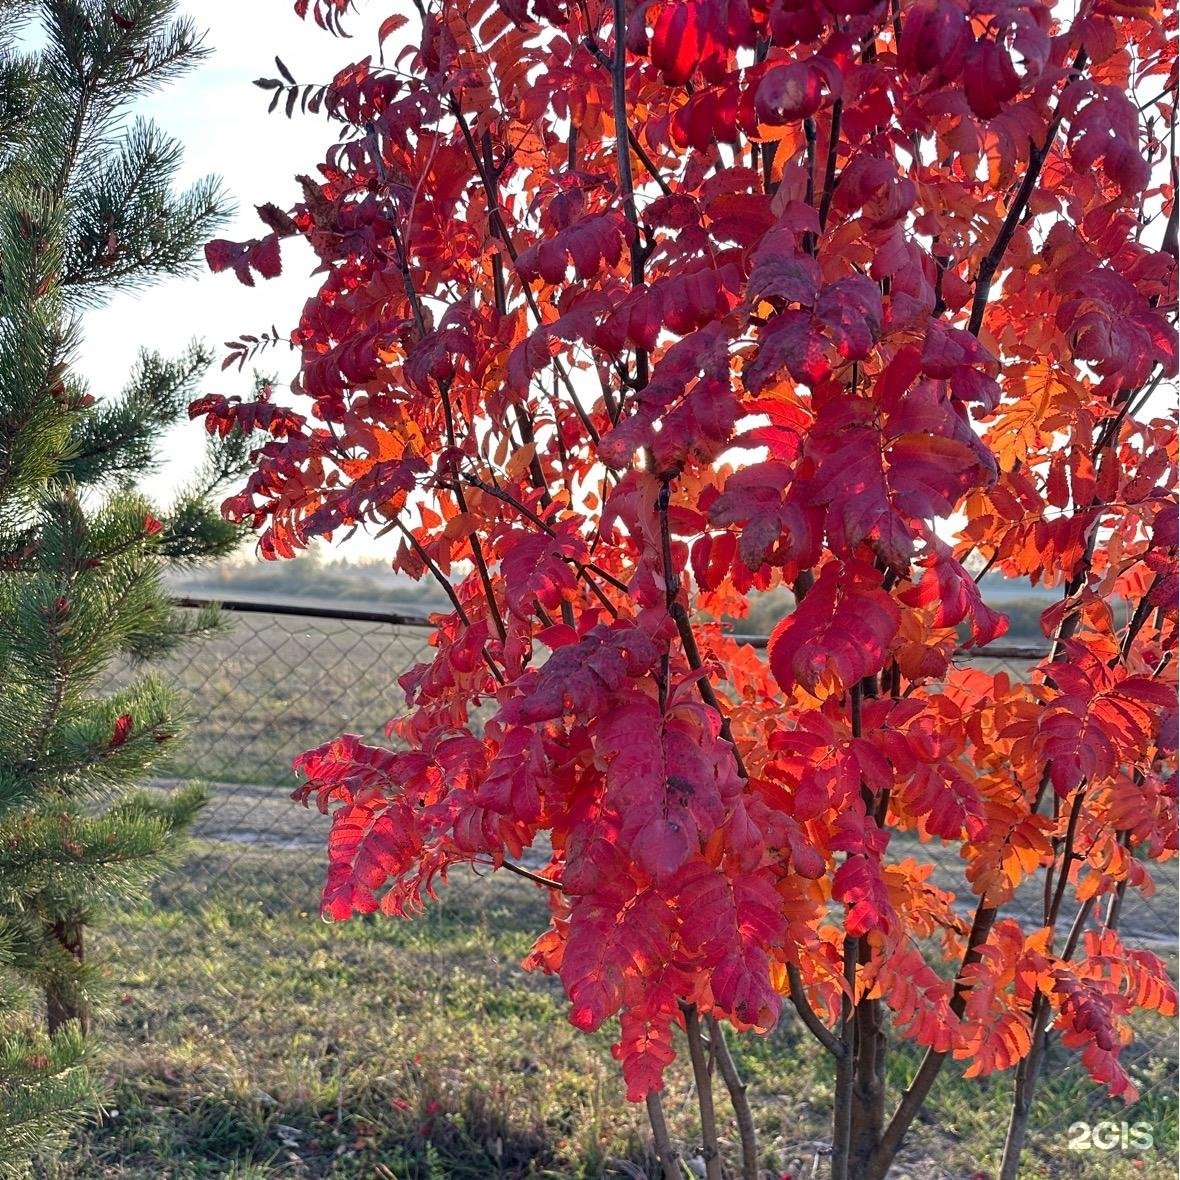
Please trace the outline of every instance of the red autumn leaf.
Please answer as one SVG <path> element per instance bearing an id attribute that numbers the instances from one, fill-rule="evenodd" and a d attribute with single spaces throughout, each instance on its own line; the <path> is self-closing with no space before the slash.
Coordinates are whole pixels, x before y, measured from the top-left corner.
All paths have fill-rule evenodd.
<path id="1" fill-rule="evenodd" d="M 222 239 L 215 239 L 206 244 L 204 249 L 207 265 L 215 274 L 232 267 L 236 270 L 245 259 L 246 248 L 239 244 Z M 252 286 L 252 280 L 248 277 L 241 280 Z"/>
<path id="2" fill-rule="evenodd" d="M 896 784 L 896 795 L 909 814 L 921 819 L 921 829 L 948 840 L 974 839 L 983 834 L 986 824 L 983 803 L 978 791 L 951 761 L 944 760 L 934 764 L 919 764 L 911 775 Z"/>
<path id="3" fill-rule="evenodd" d="M 739 556 L 748 569 L 757 570 L 774 553 L 775 558 L 808 568 L 818 561 L 821 549 L 822 516 L 818 510 L 804 507 L 788 493 L 794 472 L 788 464 L 771 461 L 749 467 L 732 475 L 727 482 L 724 491 L 710 506 L 709 516 L 716 525 L 739 524 L 743 527 L 738 542 Z"/>
<path id="4" fill-rule="evenodd" d="M 281 264 L 278 233 L 272 233 L 263 238 L 240 243 L 235 243 L 222 239 L 212 240 L 205 245 L 206 262 L 212 272 L 217 273 L 231 268 L 245 286 L 254 286 L 253 270 L 266 278 L 275 278 L 281 273 Z"/>
<path id="5" fill-rule="evenodd" d="M 576 574 L 571 564 L 584 556 L 584 547 L 575 538 L 562 538 L 516 530 L 502 539 L 503 555 L 501 562 L 506 584 L 506 603 L 512 612 L 522 618 L 533 616 L 538 604 L 546 610 L 557 610 L 563 598 L 576 585 Z"/>
<path id="6" fill-rule="evenodd" d="M 664 897 L 652 886 L 633 895 L 625 889 L 615 889 L 615 902 L 584 898 L 573 905 L 560 974 L 571 1001 L 570 1022 L 584 1031 L 592 1031 L 617 1012 L 622 1003 L 628 976 L 639 974 L 651 961 L 652 954 L 666 941 L 675 923 L 675 912 Z"/>
<path id="7" fill-rule="evenodd" d="M 378 47 L 383 47 L 385 41 L 396 32 L 409 23 L 409 19 L 405 14 L 395 13 L 383 19 L 378 31 Z"/>
<path id="8" fill-rule="evenodd" d="M 920 74 L 936 72 L 943 78 L 952 78 L 962 70 L 965 49 L 970 42 L 970 28 L 966 14 L 960 6 L 952 0 L 924 0 L 909 7 L 904 18 L 900 48 L 900 64 L 905 71 Z"/>
<path id="9" fill-rule="evenodd" d="M 769 640 L 770 667 L 777 681 L 787 691 L 797 683 L 811 691 L 827 683 L 843 691 L 882 667 L 900 615 L 890 595 L 880 588 L 880 577 L 872 571 L 830 562 L 825 566 L 804 601 L 776 627 Z"/>
<path id="10" fill-rule="evenodd" d="M 688 951 L 701 956 L 704 963 L 712 967 L 712 987 L 715 1001 L 743 1025 L 766 1029 L 776 1024 L 782 1001 L 769 980 L 769 963 L 765 948 L 776 944 L 786 930 L 777 894 L 765 879 L 752 874 L 731 879 L 697 858 L 686 865 L 672 887 L 679 896 L 682 915 L 681 937 Z"/>
<path id="11" fill-rule="evenodd" d="M 964 68 L 964 88 L 971 110 L 982 119 L 991 119 L 1000 113 L 1005 103 L 1017 93 L 1020 83 L 1010 55 L 1003 45 L 983 36 L 967 47 Z"/>
<path id="12" fill-rule="evenodd" d="M 756 32 L 749 11 L 742 13 L 742 6 L 719 6 L 704 0 L 679 0 L 660 4 L 649 48 L 652 62 L 671 84 L 684 84 L 698 69 L 709 81 L 717 81 L 726 75 L 728 54 L 740 46 L 753 46 Z"/>
<path id="13" fill-rule="evenodd" d="M 766 234 L 752 258 L 753 265 L 748 280 L 747 289 L 751 298 L 760 299 L 775 297 L 809 307 L 813 305 L 820 283 L 820 270 L 815 260 L 798 248 L 795 230 L 789 226 Z"/>
<path id="14" fill-rule="evenodd" d="M 827 328 L 841 358 L 848 360 L 864 359 L 881 332 L 884 316 L 880 289 L 871 280 L 859 275 L 839 280 L 822 288 L 815 305 L 815 318 Z"/>
<path id="15" fill-rule="evenodd" d="M 971 626 L 969 644 L 982 646 L 994 641 L 1008 631 L 1008 619 L 986 605 L 975 581 L 958 563 L 953 561 L 943 546 L 938 545 L 925 563 L 925 571 L 915 586 L 899 595 L 906 604 L 934 608 L 932 622 L 935 627 L 952 626 L 968 619 Z"/>
<path id="16" fill-rule="evenodd" d="M 777 125 L 808 117 L 839 98 L 842 90 L 842 74 L 836 63 L 825 57 L 817 55 L 809 60 L 776 67 L 764 75 L 758 86 L 755 100 L 758 117 L 762 123 Z"/>
<path id="17" fill-rule="evenodd" d="M 584 218 L 575 222 L 541 243 L 522 252 L 516 262 L 517 269 L 527 279 L 543 278 L 551 284 L 563 281 L 570 263 L 580 279 L 592 279 L 604 265 L 614 266 L 620 262 L 623 250 L 623 225 L 616 216 L 605 215 Z"/>
<path id="18" fill-rule="evenodd" d="M 253 245 L 249 253 L 249 264 L 264 278 L 276 278 L 281 272 L 281 264 L 278 234 L 271 233 Z"/>
<path id="19" fill-rule="evenodd" d="M 558 647 L 539 673 L 523 678 L 519 685 L 522 694 L 501 707 L 500 716 L 508 723 L 532 723 L 558 717 L 567 712 L 587 719 L 603 711 L 609 701 L 629 680 L 643 676 L 658 660 L 658 650 L 649 635 L 635 627 L 598 625 L 578 641 Z"/>
<path id="20" fill-rule="evenodd" d="M 760 332 L 758 354 L 743 370 L 743 380 L 750 393 L 759 394 L 785 369 L 797 382 L 813 385 L 828 375 L 831 366 L 826 354 L 825 339 L 818 321 L 808 311 L 788 310 L 773 317 Z"/>

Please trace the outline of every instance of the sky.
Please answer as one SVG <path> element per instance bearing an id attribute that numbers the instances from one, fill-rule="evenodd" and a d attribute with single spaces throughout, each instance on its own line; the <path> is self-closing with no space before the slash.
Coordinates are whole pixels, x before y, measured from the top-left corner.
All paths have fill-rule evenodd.
<path id="1" fill-rule="evenodd" d="M 364 43 L 374 22 L 354 18 L 357 38 L 345 42 L 294 16 L 292 0 L 188 0 L 180 6 L 205 29 L 212 54 L 176 84 L 139 102 L 132 113 L 152 119 L 184 146 L 184 163 L 175 183 L 179 189 L 208 174 L 218 174 L 239 211 L 217 234 L 235 241 L 267 233 L 253 207 L 268 200 L 287 208 L 299 197 L 295 174 L 312 172 L 335 136 L 324 117 L 267 115 L 270 94 L 252 85 L 254 78 L 278 76 L 273 57 L 277 53 L 299 81 L 327 81 L 342 65 L 376 49 Z M 166 355 L 178 353 L 195 337 L 211 345 L 218 359 L 202 382 L 201 392 L 249 393 L 253 366 L 220 371 L 225 341 L 277 327 L 284 336 L 296 325 L 300 309 L 317 284 L 310 276 L 316 260 L 300 239 L 283 242 L 284 275 L 247 289 L 229 272 L 213 276 L 202 262 L 194 275 L 158 283 L 143 291 L 116 296 L 107 306 L 86 314 L 79 368 L 95 397 L 115 394 L 122 388 L 139 349 L 145 346 Z M 162 503 L 192 474 L 201 456 L 203 432 L 199 423 L 184 423 L 167 435 L 160 471 L 143 482 L 147 493 Z M 295 354 L 284 347 L 262 354 L 255 365 L 288 381 L 297 367 Z"/>

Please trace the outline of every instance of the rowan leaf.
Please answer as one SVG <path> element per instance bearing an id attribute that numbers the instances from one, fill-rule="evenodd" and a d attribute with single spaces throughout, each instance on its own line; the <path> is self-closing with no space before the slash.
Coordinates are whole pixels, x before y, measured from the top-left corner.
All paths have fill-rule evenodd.
<path id="1" fill-rule="evenodd" d="M 840 692 L 883 667 L 901 615 L 890 595 L 880 588 L 880 576 L 870 569 L 831 562 L 825 566 L 804 601 L 775 627 L 769 642 L 770 667 L 778 683 L 788 691 L 797 683 L 812 692 L 823 685 Z"/>
<path id="2" fill-rule="evenodd" d="M 599 623 L 583 637 L 556 650 L 539 673 L 528 674 L 517 684 L 520 694 L 502 706 L 498 716 L 507 724 L 533 723 L 560 717 L 568 712 L 585 720 L 602 713 L 610 700 L 628 681 L 645 675 L 658 659 L 658 650 L 649 635 L 641 629 L 626 625 L 610 627 Z"/>

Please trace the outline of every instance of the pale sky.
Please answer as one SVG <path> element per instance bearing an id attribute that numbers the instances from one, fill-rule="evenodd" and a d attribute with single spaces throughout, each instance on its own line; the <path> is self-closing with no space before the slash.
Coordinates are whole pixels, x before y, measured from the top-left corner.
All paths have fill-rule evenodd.
<path id="1" fill-rule="evenodd" d="M 209 173 L 219 174 L 238 208 L 237 216 L 217 234 L 235 241 L 269 233 L 258 219 L 253 206 L 270 201 L 287 208 L 299 197 L 295 173 L 313 173 L 335 133 L 324 116 L 266 114 L 270 94 L 252 85 L 254 78 L 279 76 L 273 60 L 276 52 L 300 82 L 326 82 L 342 66 L 375 50 L 372 14 L 353 14 L 354 39 L 340 40 L 294 15 L 292 0 L 189 0 L 181 6 L 205 29 L 213 54 L 177 84 L 146 99 L 133 112 L 152 119 L 184 145 L 184 166 L 176 182 L 180 188 Z M 204 392 L 249 393 L 253 368 L 220 370 L 224 341 L 276 327 L 285 336 L 297 323 L 302 303 L 315 291 L 314 256 L 299 238 L 283 241 L 284 275 L 247 289 L 229 272 L 213 276 L 203 264 L 194 276 L 162 282 L 140 293 L 117 296 L 109 305 L 84 317 L 85 338 L 79 368 L 96 397 L 119 392 L 141 345 L 168 355 L 181 351 L 194 336 L 213 346 L 218 358 L 201 385 Z M 144 482 L 149 494 L 166 502 L 173 488 L 190 475 L 202 452 L 201 424 L 185 422 L 167 437 L 161 471 Z M 287 381 L 297 368 L 296 355 L 283 346 L 260 355 L 256 367 Z"/>

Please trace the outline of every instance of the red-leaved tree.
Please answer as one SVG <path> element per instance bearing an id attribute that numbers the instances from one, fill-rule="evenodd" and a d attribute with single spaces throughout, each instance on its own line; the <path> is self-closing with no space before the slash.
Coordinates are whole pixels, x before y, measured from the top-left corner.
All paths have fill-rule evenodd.
<path id="1" fill-rule="evenodd" d="M 341 138 L 292 210 L 263 206 L 264 238 L 208 246 L 212 269 L 275 274 L 281 238 L 301 235 L 319 256 L 322 281 L 290 339 L 301 355 L 296 405 L 209 396 L 193 407 L 211 431 L 268 430 L 254 473 L 225 511 L 258 527 L 267 558 L 359 526 L 389 537 L 395 570 L 437 580 L 452 608 L 437 617 L 433 658 L 399 678 L 409 708 L 388 750 L 343 735 L 299 758 L 308 798 L 333 814 L 324 915 L 414 913 L 455 865 L 492 863 L 546 888 L 553 916 L 524 965 L 559 975 L 579 1029 L 618 1019 L 617 1054 L 631 1099 L 647 1101 L 666 1178 L 679 1176 L 658 1095 L 682 1029 L 699 1083 L 708 1177 L 720 1177 L 705 1037 L 737 1108 L 746 1180 L 759 1174 L 754 1122 L 719 1026 L 767 1031 L 787 1000 L 833 1058 L 833 1177 L 882 1178 L 941 1069 L 1015 1070 L 1003 1180 L 1013 1180 L 1048 1039 L 1057 1036 L 1114 1095 L 1136 1096 L 1120 1057 L 1135 1008 L 1175 1013 L 1177 995 L 1158 958 L 1119 941 L 1124 891 L 1151 889 L 1150 863 L 1176 854 L 1177 432 L 1150 397 L 1174 373 L 1177 230 L 1170 124 L 1176 91 L 1174 8 L 1142 0 L 914 0 L 415 0 L 416 16 L 383 20 L 380 55 L 351 64 L 323 88 L 265 79 L 276 101 L 320 108 L 341 125 Z M 977 586 L 986 569 L 1060 591 L 1042 619 L 1049 650 L 1023 681 L 968 666 L 960 655 L 1005 633 Z M 717 621 L 744 614 L 750 594 L 779 587 L 794 595 L 763 656 Z M 930 862 L 890 853 L 894 833 L 913 833 L 962 857 L 956 893 L 932 884 Z M 899 1101 L 886 1094 L 885 1057 L 895 1037 L 922 1045 L 926 1056 Z M 349 0 L 299 0 L 296 9 L 335 29 Z M 532 874 L 516 860 L 543 835 L 550 863 Z"/>

